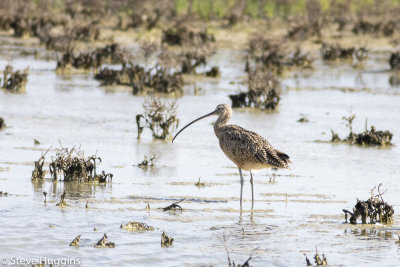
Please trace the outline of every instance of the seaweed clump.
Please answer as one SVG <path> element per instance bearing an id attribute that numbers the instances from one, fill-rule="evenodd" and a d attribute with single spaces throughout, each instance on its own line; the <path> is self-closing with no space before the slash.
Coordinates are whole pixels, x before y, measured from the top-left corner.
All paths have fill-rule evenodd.
<path id="1" fill-rule="evenodd" d="M 95 75 L 95 79 L 101 81 L 103 85 L 121 85 L 132 86 L 132 91 L 134 95 L 140 94 L 150 91 L 147 89 L 151 89 L 157 93 L 164 93 L 169 94 L 173 93 L 180 94 L 182 93 L 183 80 L 181 74 L 176 72 L 174 73 L 168 68 L 162 67 L 158 64 L 151 68 L 147 69 L 131 62 L 128 64 L 122 64 L 122 70 L 117 70 L 109 68 L 102 68 L 99 73 Z"/>
<path id="2" fill-rule="evenodd" d="M 381 185 L 380 183 L 377 189 L 378 191 L 377 195 L 374 191 L 376 188 L 371 189 L 371 197 L 366 201 L 362 201 L 358 199 L 356 204 L 353 209 L 353 213 L 343 208 L 345 215 L 346 224 L 347 222 L 347 217 L 350 213 L 350 220 L 349 220 L 351 224 L 357 224 L 357 220 L 361 215 L 362 224 L 367 224 L 367 218 L 369 217 L 369 224 L 381 223 L 388 224 L 393 222 L 394 211 L 393 207 L 383 200 L 382 196 L 386 191 L 381 192 L 380 189 Z"/>
<path id="3" fill-rule="evenodd" d="M 57 69 L 63 70 L 72 68 L 81 69 L 93 69 L 97 72 L 100 68 L 103 63 L 114 63 L 112 64 L 122 63 L 126 54 L 124 50 L 119 47 L 119 45 L 114 43 L 88 52 L 83 52 L 77 55 L 76 55 L 69 49 L 66 50 L 57 62 Z"/>
<path id="4" fill-rule="evenodd" d="M 315 266 L 323 266 L 328 265 L 327 259 L 325 255 L 323 253 L 322 256 L 322 260 L 318 253 L 317 249 L 316 247 L 316 252 L 314 256 L 314 260 L 316 265 Z M 310 261 L 305 253 L 304 252 L 304 256 L 306 257 L 306 262 L 307 266 L 313 266 Z"/>
<path id="5" fill-rule="evenodd" d="M 249 43 L 249 56 L 255 60 L 257 66 L 261 67 L 265 70 L 271 71 L 276 74 L 282 74 L 284 68 L 297 67 L 302 67 L 304 68 L 311 67 L 313 61 L 308 53 L 303 53 L 300 47 L 298 46 L 293 49 L 287 47 L 283 40 L 275 39 L 269 39 L 259 35 L 251 39 Z M 247 61 L 247 66 L 249 63 Z"/>
<path id="6" fill-rule="evenodd" d="M 121 224 L 120 228 L 130 231 L 135 232 L 149 231 L 153 231 L 154 229 L 155 228 L 144 223 L 132 221 L 130 222 L 129 222 L 125 225 Z"/>
<path id="7" fill-rule="evenodd" d="M 79 243 L 81 235 L 78 235 L 70 244 L 70 246 L 79 246 Z"/>
<path id="8" fill-rule="evenodd" d="M 368 50 L 364 47 L 351 47 L 345 48 L 340 46 L 339 44 L 333 45 L 323 42 L 322 45 L 320 52 L 323 60 L 329 61 L 340 60 L 338 59 L 347 60 L 345 59 L 351 60 L 355 58 L 359 61 L 361 61 L 367 58 L 368 54 Z"/>
<path id="9" fill-rule="evenodd" d="M 304 117 L 302 117 L 298 120 L 296 121 L 300 123 L 305 123 L 309 122 L 309 119 L 308 118 L 303 116 Z"/>
<path id="10" fill-rule="evenodd" d="M 204 30 L 199 30 L 191 29 L 186 26 L 176 26 L 168 28 L 163 30 L 162 37 L 162 43 L 165 43 L 169 45 L 174 45 L 183 46 L 181 45 L 189 46 L 208 45 L 212 42 L 215 42 L 215 37 L 211 34 L 208 33 L 206 29 Z"/>
<path id="11" fill-rule="evenodd" d="M 63 194 L 61 195 L 60 202 L 55 205 L 61 207 L 69 206 L 65 200 L 66 195 L 66 191 L 64 190 Z"/>
<path id="12" fill-rule="evenodd" d="M 148 158 L 145 154 L 144 159 L 144 160 L 138 164 L 138 167 L 145 169 L 147 169 L 149 167 L 154 167 L 155 163 L 157 159 L 157 157 L 154 153 L 154 155 Z"/>
<path id="13" fill-rule="evenodd" d="M 145 127 L 150 129 L 152 133 L 153 139 L 165 139 L 171 135 L 177 129 L 179 121 L 176 116 L 176 112 L 177 106 L 176 101 L 166 104 L 161 102 L 160 98 L 150 97 L 145 100 L 143 104 L 144 114 L 140 114 L 136 115 L 136 121 L 138 129 L 138 140 L 142 132 Z"/>
<path id="14" fill-rule="evenodd" d="M 181 55 L 181 73 L 188 74 L 196 74 L 195 69 L 201 65 L 205 65 L 207 61 L 208 53 L 207 49 L 196 49 L 191 51 L 187 51 Z"/>
<path id="15" fill-rule="evenodd" d="M 205 72 L 205 75 L 208 77 L 220 77 L 221 75 L 221 73 L 219 67 L 215 66 L 213 66 L 210 70 Z"/>
<path id="16" fill-rule="evenodd" d="M 176 71 L 172 68 L 174 59 L 168 52 L 160 54 L 158 62 L 150 66 L 147 65 L 150 58 L 158 49 L 157 45 L 153 43 L 144 43 L 140 48 L 146 63 L 147 64 L 143 66 L 135 63 L 132 55 L 126 51 L 119 48 L 115 45 L 94 51 L 94 55 L 89 55 L 89 62 L 94 62 L 95 66 L 100 66 L 105 59 L 114 64 L 121 64 L 121 68 L 117 69 L 106 67 L 101 69 L 98 67 L 98 71 L 94 78 L 100 81 L 102 85 L 116 85 L 131 86 L 133 95 L 149 93 L 175 94 L 179 95 L 183 93 L 183 79 L 180 71 Z M 192 71 L 199 64 L 205 64 L 206 54 L 204 54 L 204 60 L 200 54 L 187 54 L 188 59 L 181 61 L 187 63 L 187 72 Z M 169 61 L 161 58 L 167 54 Z M 191 66 L 192 62 L 195 66 Z M 185 59 L 185 56 L 180 57 Z M 190 60 L 195 60 L 194 63 Z"/>
<path id="17" fill-rule="evenodd" d="M 266 73 L 256 69 L 257 70 L 249 70 L 248 77 L 248 92 L 240 92 L 229 96 L 232 102 L 232 107 L 251 107 L 263 109 L 269 109 L 274 110 L 278 106 L 280 99 L 280 83 L 270 72 Z"/>
<path id="18" fill-rule="evenodd" d="M 44 178 L 45 174 L 45 170 L 43 170 L 43 169 L 45 158 L 46 153 L 42 155 L 41 156 L 38 160 L 34 162 L 35 167 L 33 171 L 32 170 L 32 175 L 31 179 L 34 181 L 38 180 L 42 180 Z"/>
<path id="19" fill-rule="evenodd" d="M 354 119 L 355 119 L 356 115 L 351 113 L 348 117 L 344 116 L 342 119 L 346 121 L 346 125 L 349 129 L 349 134 L 345 139 L 341 139 L 338 134 L 331 130 L 332 134 L 331 142 L 342 142 L 351 144 L 366 145 L 388 146 L 392 145 L 391 140 L 393 135 L 389 130 L 383 131 L 379 130 L 378 132 L 374 126 L 370 126 L 370 130 L 368 130 L 367 125 L 367 119 L 365 125 L 365 131 L 358 134 L 353 132 L 352 124 Z"/>
<path id="20" fill-rule="evenodd" d="M 101 158 L 94 155 L 86 158 L 83 151 L 79 150 L 74 147 L 72 149 L 64 148 L 58 149 L 55 158 L 52 158 L 52 161 L 49 166 L 50 173 L 53 177 L 53 180 L 57 180 L 57 175 L 62 172 L 63 174 L 63 181 L 91 182 L 95 182 L 104 183 L 112 180 L 113 175 L 110 173 L 106 174 L 103 170 L 101 174 L 96 174 L 96 166 L 97 162 L 101 162 Z"/>
<path id="21" fill-rule="evenodd" d="M 198 187 L 203 187 L 207 185 L 203 182 L 201 182 L 201 178 L 199 176 L 198 183 L 197 181 L 194 185 Z"/>
<path id="22" fill-rule="evenodd" d="M 3 72 L 3 83 L 2 88 L 3 88 L 10 91 L 17 92 L 24 92 L 27 81 L 28 74 L 29 72 L 29 68 L 26 68 L 22 73 L 18 70 L 14 72 L 12 66 L 8 64 Z"/>
<path id="23" fill-rule="evenodd" d="M 383 20 L 378 20 L 377 18 L 364 16 L 360 16 L 354 24 L 352 31 L 355 34 L 377 34 L 375 35 L 382 34 L 387 37 L 388 37 L 393 35 L 395 31 L 398 26 L 398 22 L 396 20 L 389 18 L 391 19 Z"/>
<path id="24" fill-rule="evenodd" d="M 395 52 L 397 53 L 392 53 L 389 60 L 389 63 L 392 70 L 400 70 L 400 52 Z"/>
<path id="25" fill-rule="evenodd" d="M 93 182 L 102 183 L 111 182 L 114 174 L 102 172 L 97 175 L 96 169 L 96 165 L 101 162 L 101 158 L 94 155 L 87 157 L 84 156 L 84 152 L 79 149 L 74 147 L 71 149 L 61 147 L 61 149 L 56 149 L 56 155 L 51 157 L 51 162 L 49 165 L 49 171 L 54 181 L 57 181 L 59 173 L 63 173 L 63 181 L 82 182 Z M 32 174 L 32 181 L 35 181 L 43 179 L 45 174 L 43 167 L 46 153 L 35 162 L 35 168 Z"/>
<path id="26" fill-rule="evenodd" d="M 4 129 L 6 126 L 4 119 L 1 117 L 0 118 L 0 130 Z"/>
<path id="27" fill-rule="evenodd" d="M 102 238 L 94 245 L 94 247 L 99 248 L 107 248 L 105 247 L 111 248 L 115 248 L 115 243 L 108 241 L 108 238 L 106 234 L 104 234 Z"/>
<path id="28" fill-rule="evenodd" d="M 167 234 L 163 231 L 161 238 L 161 246 L 163 247 L 167 247 L 172 245 L 174 240 L 175 239 L 171 237 L 166 235 Z"/>

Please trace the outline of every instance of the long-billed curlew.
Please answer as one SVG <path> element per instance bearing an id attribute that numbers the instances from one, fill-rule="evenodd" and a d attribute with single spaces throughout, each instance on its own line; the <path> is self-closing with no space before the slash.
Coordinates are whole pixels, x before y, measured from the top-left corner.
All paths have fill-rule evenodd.
<path id="1" fill-rule="evenodd" d="M 250 179 L 252 195 L 252 211 L 254 206 L 254 190 L 252 170 L 258 170 L 266 168 L 289 168 L 288 164 L 291 163 L 288 155 L 272 147 L 266 139 L 254 132 L 249 131 L 237 125 L 227 125 L 227 123 L 231 117 L 232 113 L 231 107 L 225 104 L 219 104 L 214 111 L 191 122 L 181 129 L 175 136 L 172 141 L 185 129 L 192 124 L 200 120 L 213 115 L 219 115 L 214 125 L 214 131 L 218 139 L 221 148 L 227 157 L 237 165 L 239 171 L 241 188 L 240 193 L 240 211 L 242 211 L 242 195 L 244 179 L 243 180 L 242 169 L 250 172 Z"/>

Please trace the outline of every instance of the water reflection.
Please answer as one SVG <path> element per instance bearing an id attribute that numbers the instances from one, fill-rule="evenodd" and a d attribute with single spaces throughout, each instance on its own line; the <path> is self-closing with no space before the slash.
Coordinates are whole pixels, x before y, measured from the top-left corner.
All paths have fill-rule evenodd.
<path id="1" fill-rule="evenodd" d="M 396 73 L 391 74 L 388 81 L 391 86 L 394 87 L 400 87 L 400 73 L 398 72 L 394 72 Z"/>
<path id="2" fill-rule="evenodd" d="M 57 197 L 61 195 L 65 190 L 67 193 L 68 198 L 95 198 L 98 191 L 102 193 L 107 192 L 112 192 L 112 183 L 96 184 L 92 183 L 88 183 L 80 182 L 82 183 L 72 182 L 67 182 L 59 181 L 55 182 L 43 181 L 35 181 L 37 182 L 32 182 L 33 190 L 35 197 L 44 199 L 43 192 L 47 192 L 49 197 Z"/>
<path id="3" fill-rule="evenodd" d="M 383 238 L 385 239 L 389 239 L 393 238 L 393 234 L 392 231 L 391 231 L 386 228 L 371 227 L 365 226 L 367 227 L 362 226 L 362 228 L 358 228 L 352 229 L 349 232 L 354 235 L 358 237 L 368 237 L 368 239 L 379 239 Z M 347 228 L 344 232 L 346 235 L 348 232 Z"/>

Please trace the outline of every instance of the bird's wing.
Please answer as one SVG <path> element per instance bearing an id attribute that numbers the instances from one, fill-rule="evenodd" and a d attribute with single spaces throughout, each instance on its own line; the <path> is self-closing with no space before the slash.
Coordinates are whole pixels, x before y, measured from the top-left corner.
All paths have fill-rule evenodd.
<path id="1" fill-rule="evenodd" d="M 253 163 L 268 164 L 278 167 L 287 168 L 288 161 L 284 159 L 289 157 L 285 154 L 276 150 L 272 147 L 266 139 L 254 132 L 249 131 L 241 127 L 234 125 L 227 125 L 220 135 L 220 145 L 222 149 L 233 161 L 237 160 L 238 161 L 245 162 L 252 161 Z"/>

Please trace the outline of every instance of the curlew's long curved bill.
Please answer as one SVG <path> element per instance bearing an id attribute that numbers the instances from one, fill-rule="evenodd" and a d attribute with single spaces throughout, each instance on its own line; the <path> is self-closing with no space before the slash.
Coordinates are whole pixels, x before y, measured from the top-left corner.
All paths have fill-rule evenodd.
<path id="1" fill-rule="evenodd" d="M 198 121 L 207 117 L 214 115 L 216 115 L 216 111 L 214 111 L 210 113 L 201 117 L 196 119 L 185 126 L 173 137 L 172 142 L 173 143 L 176 137 L 185 129 L 189 126 Z"/>

